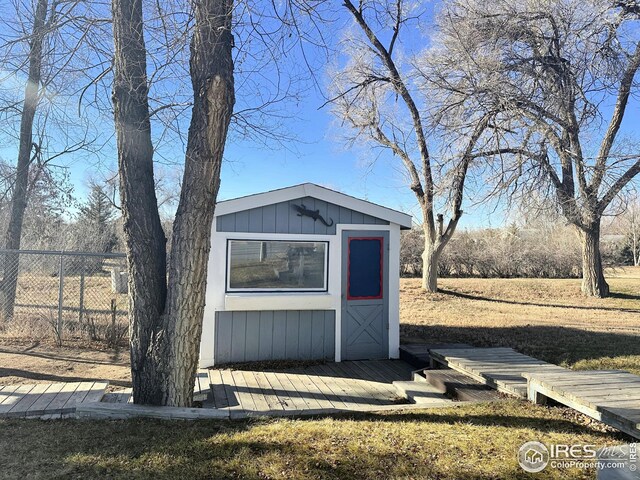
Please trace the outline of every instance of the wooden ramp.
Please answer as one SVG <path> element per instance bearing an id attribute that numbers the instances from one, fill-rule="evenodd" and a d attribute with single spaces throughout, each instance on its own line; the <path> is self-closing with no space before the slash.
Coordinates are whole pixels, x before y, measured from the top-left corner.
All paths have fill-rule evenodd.
<path id="1" fill-rule="evenodd" d="M 529 373 L 545 373 L 566 372 L 566 369 L 519 353 L 510 348 L 457 348 L 453 349 L 434 349 L 430 350 L 431 359 L 436 363 L 441 364 L 466 375 L 483 384 L 489 385 L 499 391 L 522 398 L 527 398 L 527 380 L 522 374 Z"/>
<path id="2" fill-rule="evenodd" d="M 524 374 L 528 379 L 528 398 L 532 401 L 538 403 L 545 403 L 548 398 L 567 406 L 620 430 L 636 438 L 640 438 L 640 377 L 623 371 L 572 371 L 566 370 L 562 372 L 533 372 Z"/>
<path id="3" fill-rule="evenodd" d="M 0 386 L 0 418 L 17 417 L 38 417 L 53 418 L 57 416 L 74 413 L 78 403 L 85 402 L 97 402 L 101 400 L 108 385 L 107 381 L 90 382 L 59 383 L 26 385 Z"/>

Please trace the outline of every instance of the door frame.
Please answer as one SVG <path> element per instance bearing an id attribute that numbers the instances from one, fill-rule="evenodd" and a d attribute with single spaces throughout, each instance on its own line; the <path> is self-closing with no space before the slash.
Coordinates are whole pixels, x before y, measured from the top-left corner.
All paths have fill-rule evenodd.
<path id="1" fill-rule="evenodd" d="M 348 249 L 349 238 L 362 238 L 383 239 L 382 252 L 382 268 L 381 272 L 382 288 L 381 299 L 383 303 L 383 319 L 381 344 L 383 348 L 382 358 L 389 358 L 390 350 L 389 340 L 390 324 L 390 287 L 389 283 L 390 261 L 390 229 L 383 229 L 378 226 L 372 226 L 378 229 L 344 228 L 339 233 L 339 239 L 341 247 L 340 263 L 341 289 L 340 316 L 341 320 L 339 328 L 340 332 L 340 343 L 339 347 L 341 359 L 346 359 L 347 337 L 346 339 L 347 317 L 346 312 L 347 302 L 362 302 L 363 306 L 375 299 L 365 299 L 357 300 L 349 299 L 347 290 L 348 284 Z"/>

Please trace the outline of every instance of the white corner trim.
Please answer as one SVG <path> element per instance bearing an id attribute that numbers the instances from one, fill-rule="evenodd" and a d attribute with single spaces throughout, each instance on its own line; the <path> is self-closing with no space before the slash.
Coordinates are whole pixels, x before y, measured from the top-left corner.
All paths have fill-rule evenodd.
<path id="1" fill-rule="evenodd" d="M 288 293 L 274 292 L 272 293 L 229 293 L 225 295 L 225 311 L 232 311 L 289 310 L 329 310 L 334 308 L 335 301 L 333 296 L 326 292 L 318 293 Z"/>
<path id="2" fill-rule="evenodd" d="M 360 199 L 310 183 L 304 184 L 219 202 L 216 206 L 215 216 L 219 216 L 269 205 L 305 197 L 311 197 L 341 206 L 378 218 L 397 224 L 405 228 L 412 228 L 412 216 L 407 214 Z"/>

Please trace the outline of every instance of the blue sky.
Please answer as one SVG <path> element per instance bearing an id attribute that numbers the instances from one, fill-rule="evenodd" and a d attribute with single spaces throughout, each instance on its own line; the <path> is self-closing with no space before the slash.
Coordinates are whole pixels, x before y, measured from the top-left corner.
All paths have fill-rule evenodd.
<path id="1" fill-rule="evenodd" d="M 285 149 L 271 150 L 258 147 L 249 142 L 228 142 L 226 148 L 227 161 L 223 167 L 219 199 L 222 200 L 306 182 L 311 182 L 418 216 L 419 209 L 413 193 L 409 190 L 399 169 L 399 160 L 377 150 L 368 152 L 363 148 L 350 149 L 339 140 L 339 126 L 334 125 L 334 118 L 328 109 L 317 110 L 324 101 L 319 94 L 313 93 L 305 102 L 304 118 L 292 120 L 290 128 L 296 132 L 300 140 L 293 145 L 294 153 Z M 464 208 L 465 214 L 459 225 L 463 228 L 473 228 L 484 225 L 497 226 L 503 222 L 504 214 L 493 212 L 493 208 L 471 207 L 468 201 Z M 378 157 L 373 166 L 369 165 L 365 157 Z"/>
<path id="2" fill-rule="evenodd" d="M 398 159 L 385 152 L 358 147 L 349 149 L 339 138 L 344 131 L 336 122 L 328 107 L 320 108 L 325 101 L 318 87 L 310 85 L 296 100 L 284 108 L 291 116 L 280 121 L 282 130 L 293 134 L 298 140 L 290 143 L 287 148 L 266 147 L 257 142 L 231 135 L 227 143 L 219 199 L 222 200 L 306 182 L 315 183 L 386 206 L 419 216 L 419 208 L 413 194 L 407 187 Z M 85 157 L 66 160 L 77 195 L 80 199 L 85 193 L 88 179 L 102 176 L 115 165 L 116 151 L 112 144 L 103 150 L 100 163 Z M 505 221 L 505 212 L 497 205 L 474 205 L 466 199 L 463 209 L 465 214 L 459 224 L 460 229 L 502 225 Z M 624 128 L 627 134 L 637 135 L 637 126 L 640 121 L 638 101 L 634 100 L 629 109 Z M 165 157 L 175 158 L 176 164 L 182 161 L 184 154 L 183 148 L 179 145 L 163 152 Z M 404 40 L 408 49 L 427 44 L 424 38 L 414 36 Z M 326 69 L 318 60 L 317 82 L 323 86 L 326 82 Z M 339 31 L 351 20 L 339 13 L 335 31 Z M 15 158 L 15 150 L 11 148 L 0 149 L 0 155 L 8 160 Z M 429 2 L 427 9 L 433 9 L 439 2 Z M 104 124 L 104 132 L 112 127 Z M 366 159 L 377 158 L 373 164 Z M 248 90 L 237 95 L 248 95 Z M 332 40 L 337 40 L 340 35 L 335 35 Z"/>
<path id="3" fill-rule="evenodd" d="M 247 141 L 238 141 L 232 137 L 227 143 L 226 154 L 227 159 L 222 171 L 222 181 L 219 196 L 221 200 L 307 182 L 316 183 L 345 193 L 412 214 L 416 219 L 420 217 L 420 210 L 414 195 L 407 186 L 399 160 L 386 151 L 364 147 L 349 147 L 342 139 L 347 127 L 337 123 L 328 106 L 322 107 L 326 100 L 321 91 L 327 82 L 326 66 L 321 59 L 317 63 L 316 81 L 321 86 L 309 86 L 296 106 L 290 105 L 292 117 L 281 125 L 287 132 L 291 132 L 299 139 L 288 148 L 268 149 Z M 465 214 L 458 228 L 475 228 L 481 226 L 496 226 L 503 223 L 504 214 L 495 212 L 494 205 L 487 207 L 474 207 L 468 201 L 464 207 Z M 412 37 L 401 37 L 400 44 L 410 50 L 424 48 L 427 40 L 416 33 L 420 30 L 409 26 L 406 32 L 412 32 Z M 423 2 L 426 13 L 422 21 L 423 32 L 426 22 L 432 21 L 432 12 L 439 2 Z M 334 30 L 338 32 L 351 23 L 351 18 L 339 11 Z M 331 38 L 336 42 L 341 38 L 339 33 Z"/>

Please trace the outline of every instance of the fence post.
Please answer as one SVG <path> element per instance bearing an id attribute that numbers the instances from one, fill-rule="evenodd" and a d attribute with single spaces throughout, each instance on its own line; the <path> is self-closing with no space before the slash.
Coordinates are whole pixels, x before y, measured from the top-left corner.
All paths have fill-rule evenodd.
<path id="1" fill-rule="evenodd" d="M 58 306 L 58 311 L 57 326 L 58 334 L 60 338 L 62 337 L 63 311 L 63 306 L 64 276 L 64 254 L 62 251 L 60 255 L 59 270 L 59 283 Z"/>
<path id="2" fill-rule="evenodd" d="M 79 306 L 79 310 L 78 319 L 79 325 L 82 325 L 83 320 L 84 300 L 85 279 L 85 275 L 86 257 L 82 256 L 81 266 L 80 287 Z"/>

